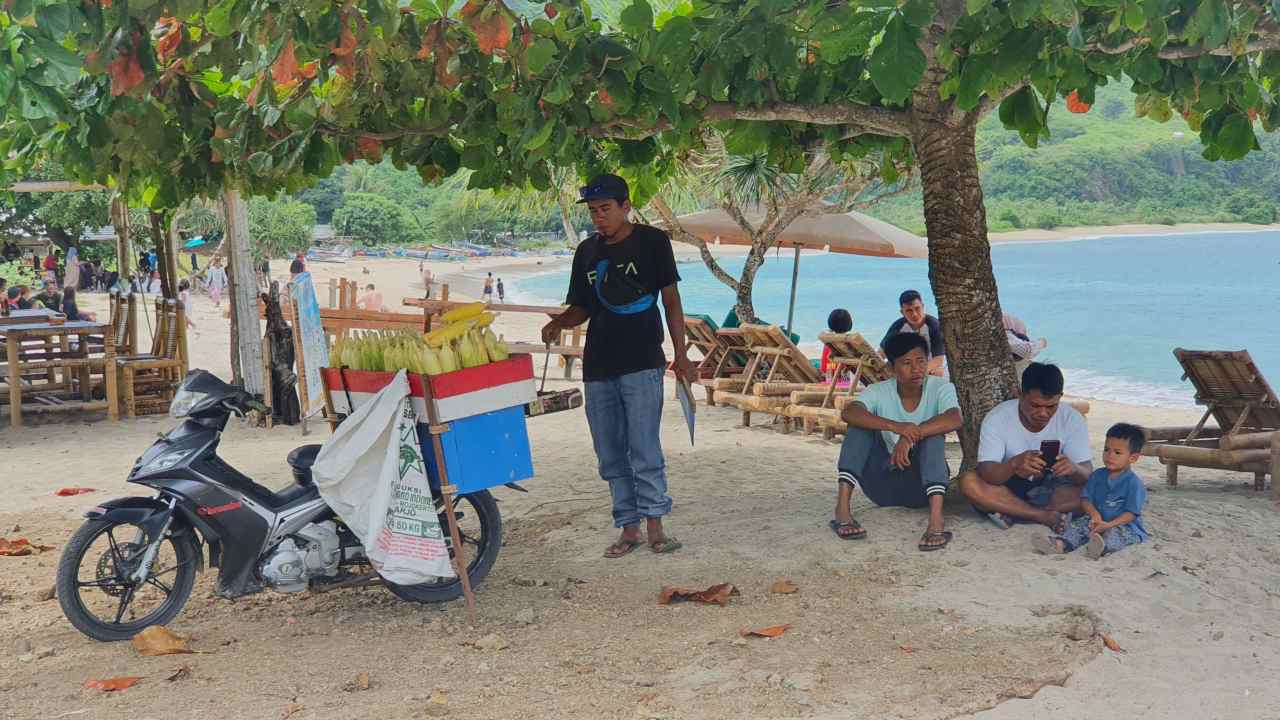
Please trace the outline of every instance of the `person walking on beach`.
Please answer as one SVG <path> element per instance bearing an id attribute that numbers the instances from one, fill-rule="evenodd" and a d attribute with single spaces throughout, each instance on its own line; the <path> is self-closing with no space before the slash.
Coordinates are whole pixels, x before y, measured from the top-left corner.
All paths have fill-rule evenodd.
<path id="1" fill-rule="evenodd" d="M 1022 375 L 1020 397 L 1000 403 L 987 414 L 981 424 L 977 471 L 963 474 L 959 479 L 961 493 L 1000 528 L 1007 529 L 1017 520 L 1042 523 L 1057 533 L 1065 531 L 1067 514 L 1080 509 L 1082 489 L 1093 470 L 1087 425 L 1084 417 L 1072 407 L 1061 403 L 1065 379 L 1056 365 L 1032 362 Z"/>
<path id="2" fill-rule="evenodd" d="M 951 473 L 945 458 L 945 435 L 960 428 L 962 420 L 954 384 L 927 373 L 929 361 L 925 339 L 913 333 L 901 333 L 890 337 L 885 347 L 894 377 L 865 388 L 841 414 L 848 427 L 838 461 L 838 497 L 831 530 L 843 540 L 862 539 L 867 533 L 851 515 L 851 496 L 857 488 L 880 507 L 929 508 L 929 523 L 917 546 L 920 551 L 942 550 L 953 536 L 945 530 L 942 508 Z"/>
<path id="3" fill-rule="evenodd" d="M 489 272 L 484 282 L 482 294 L 482 300 L 486 302 L 491 302 L 492 300 L 494 288 L 494 279 L 493 274 Z"/>
<path id="4" fill-rule="evenodd" d="M 586 203 L 596 232 L 579 245 L 574 256 L 566 302 L 568 309 L 543 326 L 542 339 L 549 344 L 559 338 L 562 331 L 590 320 L 583 359 L 586 414 L 601 477 L 609 483 L 614 524 L 622 533 L 604 552 L 605 558 L 620 558 L 646 542 L 640 528 L 643 519 L 649 547 L 655 553 L 669 553 L 681 547 L 680 541 L 664 532 L 663 519 L 671 510 L 660 432 L 666 362 L 663 350 L 663 327 L 658 305 L 660 299 L 674 348 L 673 371 L 681 382 L 694 377 L 685 342 L 684 316 L 678 286 L 679 276 L 668 234 L 656 228 L 630 222 L 631 207 L 627 182 L 615 175 L 599 175 L 580 191 L 580 203 Z"/>
<path id="5" fill-rule="evenodd" d="M 505 303 L 505 290 L 503 282 L 501 278 L 498 278 L 496 284 L 498 299 L 499 303 Z"/>
<path id="6" fill-rule="evenodd" d="M 228 284 L 228 279 L 225 271 L 222 266 L 221 258 L 215 257 L 206 271 L 206 284 L 208 288 L 215 307 L 220 307 L 221 294 Z"/>
<path id="7" fill-rule="evenodd" d="M 929 374 L 946 378 L 945 361 L 946 352 L 939 321 L 934 316 L 926 314 L 921 295 L 917 290 L 907 290 L 900 294 L 899 303 L 902 317 L 892 323 L 879 345 L 883 353 L 887 341 L 893 336 L 900 333 L 915 333 L 924 338 L 928 347 L 929 360 Z"/>

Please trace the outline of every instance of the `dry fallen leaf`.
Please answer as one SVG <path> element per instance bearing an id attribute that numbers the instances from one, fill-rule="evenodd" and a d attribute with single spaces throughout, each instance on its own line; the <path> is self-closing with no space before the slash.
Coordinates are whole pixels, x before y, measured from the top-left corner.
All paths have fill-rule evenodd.
<path id="1" fill-rule="evenodd" d="M 727 606 L 730 596 L 737 594 L 737 590 L 732 584 L 722 583 L 710 587 L 705 590 L 699 591 L 691 589 L 668 586 L 662 588 L 659 595 L 658 601 L 660 605 L 666 605 L 679 601 L 691 601 L 709 604 L 717 604 L 722 607 Z"/>
<path id="2" fill-rule="evenodd" d="M 1114 652 L 1123 654 L 1127 652 L 1111 636 L 1103 632 L 1101 635 L 1103 642 L 1106 647 Z"/>
<path id="3" fill-rule="evenodd" d="M 752 629 L 744 628 L 738 631 L 741 637 L 754 636 L 768 638 L 775 638 L 780 636 L 786 632 L 792 626 L 789 624 L 785 624 L 757 629 Z"/>
<path id="4" fill-rule="evenodd" d="M 370 675 L 366 672 L 360 672 L 350 681 L 343 687 L 343 691 L 350 692 L 369 690 L 371 686 Z"/>
<path id="5" fill-rule="evenodd" d="M 433 692 L 429 699 L 429 702 L 435 705 L 446 705 L 448 702 L 447 692 L 445 689 L 437 688 Z"/>
<path id="6" fill-rule="evenodd" d="M 131 687 L 141 680 L 141 677 L 133 676 L 125 676 L 99 680 L 89 680 L 85 682 L 83 686 L 88 689 L 94 689 L 106 692 L 120 691 Z"/>
<path id="7" fill-rule="evenodd" d="M 910 645 L 903 644 L 898 646 L 901 651 L 905 653 L 910 654 L 914 653 L 917 649 Z"/>
<path id="8" fill-rule="evenodd" d="M 11 541 L 4 538 L 0 538 L 0 556 L 24 556 L 42 552 L 53 549 L 53 546 L 49 546 L 34 544 L 30 543 L 26 538 L 18 538 Z"/>
<path id="9" fill-rule="evenodd" d="M 184 665 L 177 668 L 169 675 L 165 679 L 169 682 L 173 682 L 186 679 L 190 677 L 193 670 L 190 665 Z"/>
<path id="10" fill-rule="evenodd" d="M 96 490 L 92 488 L 82 487 L 65 487 L 57 490 L 54 495 L 64 497 L 90 493 Z"/>
<path id="11" fill-rule="evenodd" d="M 788 579 L 782 579 L 773 583 L 770 587 L 770 592 L 774 594 L 794 594 L 800 589 Z"/>
<path id="12" fill-rule="evenodd" d="M 290 703 L 284 708 L 279 716 L 281 720 L 286 720 L 298 712 L 304 709 L 303 705 L 299 703 Z"/>
<path id="13" fill-rule="evenodd" d="M 131 643 L 141 656 L 148 657 L 176 654 L 189 654 L 193 652 L 189 647 L 186 640 L 176 635 L 163 626 L 149 626 L 132 638 Z"/>

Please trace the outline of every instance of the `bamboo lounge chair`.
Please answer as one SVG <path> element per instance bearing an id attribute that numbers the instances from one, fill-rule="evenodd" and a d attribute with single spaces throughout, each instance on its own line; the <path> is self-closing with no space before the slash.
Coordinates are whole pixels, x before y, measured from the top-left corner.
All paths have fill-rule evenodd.
<path id="1" fill-rule="evenodd" d="M 1255 489 L 1263 490 L 1267 473 L 1272 476 L 1273 493 L 1280 499 L 1280 485 L 1275 481 L 1280 472 L 1280 399 L 1262 376 L 1247 351 L 1197 351 L 1178 348 L 1173 351 L 1196 392 L 1196 403 L 1206 407 L 1205 413 L 1194 427 L 1169 427 L 1149 429 L 1144 454 L 1156 457 L 1165 465 L 1168 485 L 1176 486 L 1179 465 L 1255 473 Z M 1218 427 L 1206 427 L 1211 416 Z"/>
<path id="2" fill-rule="evenodd" d="M 810 360 L 799 350 L 788 336 L 776 325 L 749 325 L 739 328 L 748 346 L 751 357 L 740 379 L 716 379 L 715 390 L 722 401 L 743 410 L 743 424 L 749 427 L 751 412 L 761 412 L 782 417 L 785 430 L 790 431 L 791 418 L 785 416 L 785 407 L 790 404 L 790 393 L 797 390 L 810 391 L 824 388 L 823 377 Z"/>
<path id="3" fill-rule="evenodd" d="M 785 410 L 788 417 L 802 422 L 806 434 L 820 425 L 828 439 L 845 430 L 845 425 L 840 416 L 845 403 L 836 401 L 856 396 L 859 389 L 893 377 L 890 368 L 872 345 L 856 332 L 840 334 L 827 332 L 819 335 L 819 339 L 829 350 L 829 362 L 839 370 L 835 375 L 837 379 L 848 374 L 849 381 L 847 387 L 833 380 L 819 390 L 799 390 L 791 392 L 791 405 Z"/>
<path id="4" fill-rule="evenodd" d="M 748 360 L 744 342 L 731 343 L 728 338 L 741 338 L 739 333 L 719 334 L 720 329 L 710 316 L 691 314 L 685 316 L 686 335 L 689 345 L 699 350 L 703 357 L 697 366 L 699 380 L 738 375 L 744 370 Z"/>

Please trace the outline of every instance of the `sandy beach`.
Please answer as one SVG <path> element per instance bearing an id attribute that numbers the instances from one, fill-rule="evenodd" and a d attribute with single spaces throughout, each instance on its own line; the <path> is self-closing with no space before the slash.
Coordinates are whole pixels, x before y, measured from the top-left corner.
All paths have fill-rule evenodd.
<path id="1" fill-rule="evenodd" d="M 947 522 L 957 537 L 944 552 L 922 554 L 914 548 L 926 518 L 914 511 L 874 508 L 859 496 L 853 511 L 870 532 L 865 542 L 843 542 L 829 531 L 838 443 L 777 432 L 766 420 L 742 429 L 737 410 L 698 406 L 696 446 L 691 448 L 677 402 L 666 404 L 662 433 L 675 508 L 668 526 L 686 547 L 667 557 L 641 550 L 616 561 L 600 557 L 612 537 L 607 488 L 601 481 L 581 410 L 529 420 L 535 467 L 528 495 L 498 488 L 506 541 L 493 571 L 478 590 L 478 621 L 472 628 L 460 602 L 427 607 L 401 602 L 380 588 L 286 595 L 268 592 L 230 602 L 212 596 L 212 571 L 201 575 L 187 609 L 169 626 L 203 654 L 144 659 L 127 644 L 100 644 L 75 632 L 49 597 L 59 553 L 87 506 L 142 490 L 123 481 L 134 459 L 172 421 L 163 416 L 116 422 L 75 418 L 0 431 L 6 488 L 0 507 L 0 535 L 56 546 L 48 553 L 0 561 L 0 719 L 34 718 L 421 718 L 957 718 L 1012 719 L 1056 715 L 1098 718 L 1279 718 L 1280 555 L 1275 552 L 1277 508 L 1246 474 L 1183 468 L 1179 488 L 1167 487 L 1158 461 L 1143 459 L 1136 468 L 1149 489 L 1149 542 L 1095 562 L 1078 555 L 1045 558 L 1030 551 L 1031 525 L 1000 532 L 957 499 L 947 505 Z M 240 471 L 275 489 L 290 482 L 284 455 L 298 444 L 323 441 L 328 430 L 278 427 L 270 431 L 231 423 L 219 453 Z M 376 284 L 390 310 L 423 292 L 417 260 L 356 259 L 343 263 L 310 263 L 324 305 L 331 276 Z M 524 274 L 559 270 L 569 259 L 524 257 L 428 264 L 455 298 L 476 297 L 487 272 L 509 283 Z M 225 311 L 200 294 L 193 302 L 192 365 L 230 374 Z M 1198 412 L 1114 404 L 1095 398 L 1088 419 L 1095 451 L 1108 425 L 1123 420 L 1153 426 L 1195 423 Z M 663 585 L 703 588 L 722 581 L 740 589 L 727 607 L 656 604 Z M 543 317 L 506 312 L 494 326 L 510 340 L 534 340 Z M 81 687 L 85 680 L 125 675 L 144 677 L 136 687 L 110 695 Z M 791 624 L 777 639 L 739 638 L 739 630 Z M 772 594 L 769 585 L 785 577 L 800 588 L 793 596 Z M 54 490 L 71 485 L 96 488 L 89 496 L 55 497 Z M 573 387 L 554 366 L 547 387 Z M 84 295 L 84 306 L 105 312 L 102 296 Z M 369 690 L 350 689 L 357 673 L 369 673 Z M 165 680 L 179 666 L 191 667 L 186 679 Z M 948 446 L 953 469 L 959 465 L 959 446 Z M 1104 648 L 1105 632 L 1124 652 Z"/>

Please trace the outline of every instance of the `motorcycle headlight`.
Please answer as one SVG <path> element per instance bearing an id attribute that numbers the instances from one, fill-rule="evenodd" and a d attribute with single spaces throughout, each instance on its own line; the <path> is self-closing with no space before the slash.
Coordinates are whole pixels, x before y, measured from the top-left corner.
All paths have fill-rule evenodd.
<path id="1" fill-rule="evenodd" d="M 193 407 L 208 397 L 208 393 L 201 393 L 179 388 L 171 402 L 169 413 L 173 419 L 181 419 L 187 417 L 191 411 Z"/>
<path id="2" fill-rule="evenodd" d="M 152 473 L 166 470 L 182 462 L 192 451 L 189 449 L 184 449 L 166 453 L 158 456 L 142 468 L 148 473 Z"/>

